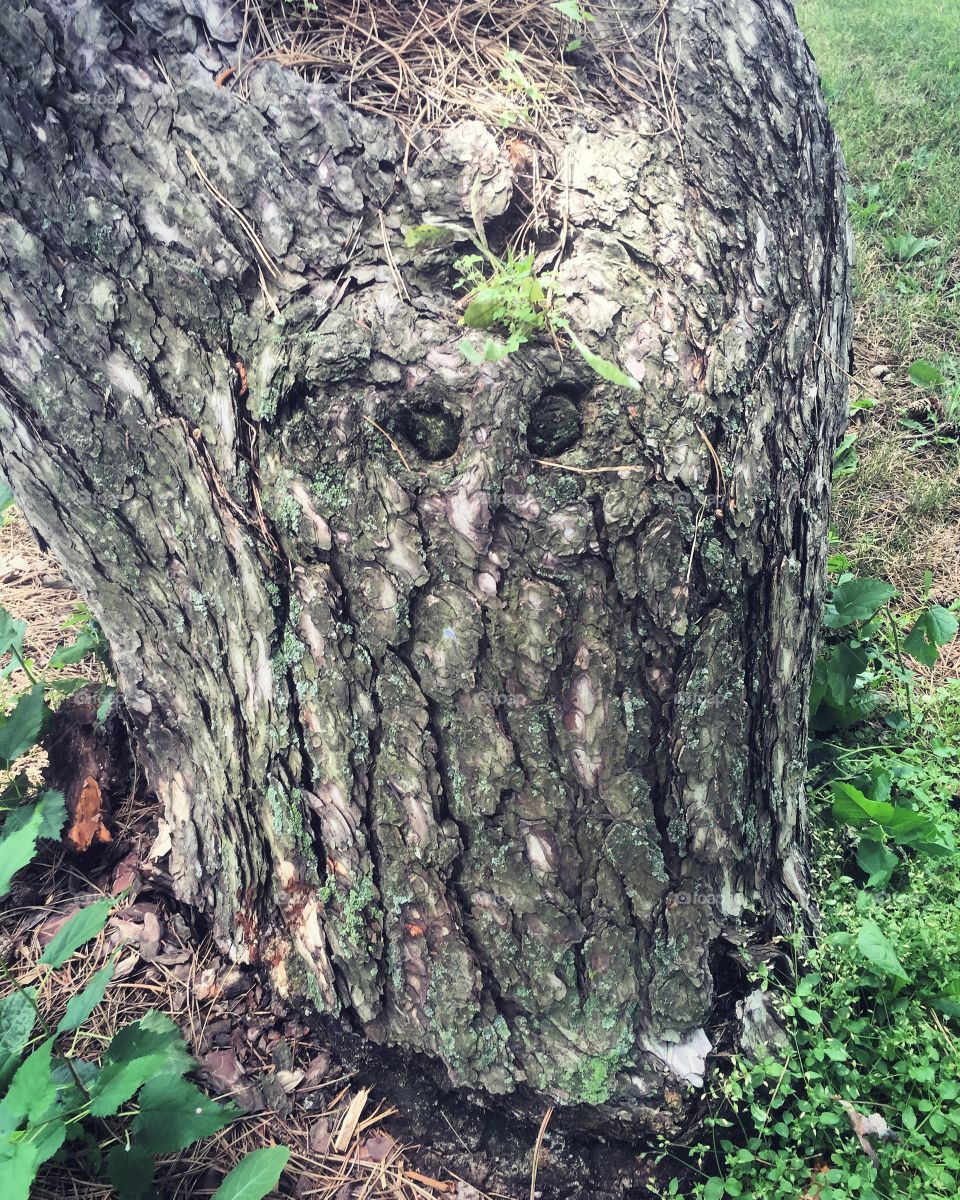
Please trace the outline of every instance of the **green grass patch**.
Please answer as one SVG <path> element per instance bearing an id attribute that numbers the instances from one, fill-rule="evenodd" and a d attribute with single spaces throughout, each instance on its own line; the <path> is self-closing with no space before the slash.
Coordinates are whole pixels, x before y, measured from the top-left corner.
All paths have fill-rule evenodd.
<path id="1" fill-rule="evenodd" d="M 820 68 L 824 90 L 847 160 L 851 181 L 851 213 L 858 240 L 857 294 L 866 328 L 877 331 L 902 359 L 922 357 L 956 366 L 960 320 L 960 9 L 954 0 L 915 0 L 907 6 L 892 0 L 799 0 L 798 17 Z"/>

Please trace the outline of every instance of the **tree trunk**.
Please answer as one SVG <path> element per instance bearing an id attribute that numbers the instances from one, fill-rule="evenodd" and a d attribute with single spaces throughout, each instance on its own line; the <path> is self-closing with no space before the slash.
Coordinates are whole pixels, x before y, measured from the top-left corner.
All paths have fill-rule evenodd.
<path id="1" fill-rule="evenodd" d="M 464 119 L 432 132 L 413 156 L 395 125 L 270 62 L 249 73 L 245 100 L 215 79 L 237 57 L 241 17 L 206 0 L 7 0 L 0 15 L 0 115 L 5 152 L 0 251 L 0 462 L 31 522 L 60 557 L 106 631 L 140 759 L 173 827 L 173 873 L 180 898 L 206 912 L 222 948 L 268 969 L 275 989 L 384 1045 L 440 1059 L 453 1083 L 501 1095 L 516 1108 L 585 1104 L 597 1125 L 669 1129 L 682 1119 L 744 986 L 744 966 L 808 915 L 803 784 L 807 689 L 823 580 L 831 457 L 845 408 L 849 247 L 839 159 L 811 59 L 782 0 L 696 0 L 595 4 L 598 40 L 618 14 L 635 45 L 675 64 L 649 96 L 571 121 L 563 139 L 541 138 L 559 179 L 540 213 L 573 332 L 636 379 L 636 392 L 600 379 L 582 359 L 543 335 L 496 364 L 465 360 L 451 263 L 471 245 L 408 250 L 402 232 L 427 220 L 481 229 L 496 248 L 526 220 L 524 160 L 498 131 Z"/>

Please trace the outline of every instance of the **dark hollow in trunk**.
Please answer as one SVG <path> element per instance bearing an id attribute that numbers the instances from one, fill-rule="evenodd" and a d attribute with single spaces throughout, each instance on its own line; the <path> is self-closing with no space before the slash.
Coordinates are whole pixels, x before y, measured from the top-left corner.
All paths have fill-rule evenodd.
<path id="1" fill-rule="evenodd" d="M 615 112 L 586 109 L 559 135 L 532 137 L 559 181 L 544 192 L 540 247 L 577 336 L 636 378 L 636 392 L 608 383 L 544 335 L 498 363 L 473 366 L 462 356 L 452 263 L 471 243 L 409 251 L 403 231 L 429 220 L 483 230 L 498 251 L 524 220 L 529 177 L 508 138 L 472 119 L 433 130 L 413 156 L 393 124 L 270 62 L 247 74 L 245 100 L 215 79 L 237 57 L 241 17 L 198 0 L 11 0 L 0 11 L 0 117 L 4 150 L 0 252 L 0 460 L 29 518 L 84 592 L 107 634 L 140 759 L 172 825 L 178 896 L 207 913 L 221 947 L 268 970 L 276 991 L 379 1044 L 436 1058 L 453 1081 L 527 1110 L 580 1105 L 577 1122 L 638 1132 L 677 1127 L 702 1081 L 719 1020 L 733 1020 L 747 965 L 808 915 L 803 777 L 807 687 L 824 567 L 831 457 L 845 405 L 849 246 L 839 157 L 810 59 L 789 7 L 777 0 L 594 4 L 600 40 L 618 12 L 639 56 L 668 53 L 676 70 L 647 104 L 621 97 Z"/>

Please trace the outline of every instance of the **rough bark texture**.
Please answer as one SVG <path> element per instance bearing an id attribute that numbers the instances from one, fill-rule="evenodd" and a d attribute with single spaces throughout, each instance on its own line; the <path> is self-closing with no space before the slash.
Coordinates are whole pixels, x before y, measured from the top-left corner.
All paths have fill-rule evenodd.
<path id="1" fill-rule="evenodd" d="M 472 367 L 462 358 L 450 263 L 469 245 L 412 254 L 401 233 L 425 218 L 483 223 L 494 238 L 518 219 L 516 168 L 497 133 L 469 121 L 440 132 L 404 173 L 402 141 L 391 125 L 270 64 L 252 73 L 246 103 L 213 81 L 235 54 L 240 18 L 195 0 L 11 0 L 0 13 L 0 117 L 4 149 L 0 254 L 0 462 L 30 518 L 83 590 L 107 633 L 141 756 L 174 829 L 174 873 L 181 898 L 206 910 L 222 946 L 269 967 L 276 986 L 377 1041 L 439 1058 L 456 1085 L 592 1107 L 598 1122 L 669 1126 L 701 1079 L 716 1023 L 744 962 L 806 909 L 803 780 L 805 698 L 823 574 L 831 455 L 845 403 L 849 249 L 838 157 L 811 61 L 788 5 L 777 0 L 673 0 L 666 13 L 679 137 L 651 109 L 626 102 L 600 125 L 588 111 L 555 149 L 563 186 L 554 193 L 561 287 L 574 330 L 640 381 L 638 393 L 609 385 L 545 338 L 495 365 Z M 642 44 L 659 4 L 616 5 Z M 581 474 L 536 463 L 540 457 L 583 468 L 632 463 L 632 472 Z"/>

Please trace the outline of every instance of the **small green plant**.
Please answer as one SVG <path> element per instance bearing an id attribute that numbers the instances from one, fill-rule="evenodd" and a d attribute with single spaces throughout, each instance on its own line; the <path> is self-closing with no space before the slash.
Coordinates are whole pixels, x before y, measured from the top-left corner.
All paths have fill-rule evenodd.
<path id="1" fill-rule="evenodd" d="M 222 1128 L 241 1113 L 234 1105 L 211 1102 L 186 1076 L 197 1067 L 177 1026 L 163 1013 L 152 1011 L 120 1028 L 105 1045 L 83 1031 L 114 977 L 116 954 L 69 1001 L 55 1025 L 45 1015 L 54 975 L 78 950 L 102 932 L 118 900 L 107 896 L 78 909 L 57 931 L 36 962 L 43 975 L 38 986 L 24 987 L 1 961 L 0 975 L 9 990 L 0 1000 L 0 1171 L 8 1200 L 27 1200 L 39 1169 L 54 1156 L 85 1157 L 93 1169 L 112 1185 L 119 1200 L 141 1200 L 152 1195 L 156 1156 L 179 1151 Z M 15 874 L 34 860 L 39 840 L 59 838 L 67 817 L 63 794 L 49 789 L 36 793 L 25 774 L 17 775 L 0 794 L 0 900 L 9 893 Z M 0 716 L 0 769 L 9 775 L 20 757 L 35 745 L 51 712 L 46 697 L 47 685 L 23 653 L 25 626 L 0 607 L 0 661 L 8 654 L 14 667 L 25 672 L 32 686 L 13 700 Z M 274 1188 L 290 1151 L 275 1146 L 249 1155 L 227 1176 L 214 1196 L 219 1200 L 259 1200 Z M 52 670 L 103 650 L 102 638 L 84 609 L 69 624 L 80 631 L 74 643 L 56 652 L 50 663 Z"/>
<path id="2" fill-rule="evenodd" d="M 913 672 L 906 663 L 905 654 L 928 667 L 936 662 L 941 648 L 956 637 L 959 622 L 952 612 L 938 604 L 926 604 L 905 623 L 890 609 L 897 590 L 882 580 L 856 577 L 848 570 L 849 562 L 842 556 L 834 556 L 830 565 L 840 572 L 824 611 L 825 642 L 815 663 L 810 703 L 812 728 L 818 732 L 853 726 L 871 715 L 883 695 L 882 683 L 891 681 L 903 697 L 905 713 L 892 707 L 885 718 L 892 727 L 913 720 Z"/>
<path id="3" fill-rule="evenodd" d="M 421 225 L 406 231 L 406 246 L 412 249 L 433 249 L 456 240 L 471 240 L 476 252 L 459 257 L 453 264 L 458 276 L 456 287 L 466 293 L 462 325 L 488 334 L 480 350 L 468 338 L 461 341 L 460 350 L 470 363 L 495 362 L 518 350 L 536 336 L 546 334 L 556 339 L 559 331 L 592 370 L 606 381 L 635 390 L 639 388 L 637 381 L 614 363 L 591 350 L 574 332 L 562 311 L 562 301 L 553 293 L 557 278 L 551 273 L 537 274 L 535 266 L 535 254 L 531 252 L 521 255 L 509 247 L 503 258 L 499 258 L 470 231 L 458 226 Z M 491 329 L 503 334 L 503 341 L 491 335 Z"/>
<path id="4" fill-rule="evenodd" d="M 884 237 L 884 246 L 888 256 L 893 260 L 899 263 L 907 263 L 925 254 L 939 246 L 939 240 L 935 238 L 920 238 L 910 234 L 902 234 Z"/>

